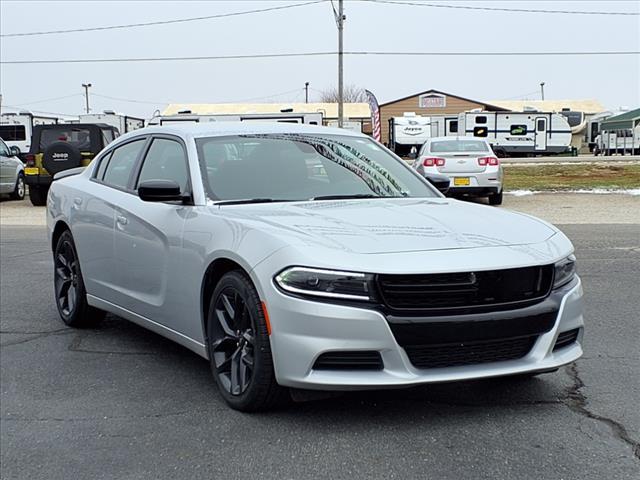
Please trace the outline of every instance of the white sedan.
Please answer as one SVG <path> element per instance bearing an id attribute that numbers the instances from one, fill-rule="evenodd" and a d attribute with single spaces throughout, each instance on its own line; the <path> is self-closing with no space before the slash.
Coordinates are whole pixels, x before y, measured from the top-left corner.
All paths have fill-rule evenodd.
<path id="1" fill-rule="evenodd" d="M 501 205 L 503 197 L 503 169 L 498 158 L 487 141 L 483 139 L 460 137 L 435 137 L 426 141 L 415 159 L 413 166 L 422 175 L 441 174 L 448 176 L 451 184 L 448 194 L 452 196 L 460 196 L 487 197 L 490 205 Z"/>
<path id="2" fill-rule="evenodd" d="M 572 243 L 557 228 L 533 217 L 446 198 L 404 162 L 367 136 L 343 130 L 300 125 L 217 122 L 209 124 L 153 127 L 129 133 L 112 142 L 87 168 L 59 173 L 49 192 L 47 210 L 48 232 L 54 260 L 55 306 L 65 324 L 82 327 L 94 324 L 109 311 L 175 341 L 208 359 L 223 399 L 233 408 L 248 411 L 268 408 L 288 395 L 289 389 L 344 390 L 405 387 L 436 382 L 543 373 L 572 362 L 582 355 L 583 318 L 581 281 L 576 274 Z"/>

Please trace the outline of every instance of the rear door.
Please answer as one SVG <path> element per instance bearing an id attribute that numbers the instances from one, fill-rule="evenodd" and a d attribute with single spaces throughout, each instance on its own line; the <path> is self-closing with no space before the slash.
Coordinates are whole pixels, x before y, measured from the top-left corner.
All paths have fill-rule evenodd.
<path id="1" fill-rule="evenodd" d="M 93 175 L 91 188 L 84 191 L 77 190 L 73 195 L 71 209 L 73 232 L 86 286 L 88 293 L 104 300 L 117 304 L 120 297 L 114 253 L 115 206 L 127 196 L 126 189 L 137 160 L 146 142 L 145 137 L 124 144 L 101 156 Z"/>
<path id="2" fill-rule="evenodd" d="M 535 120 L 535 151 L 544 151 L 547 149 L 548 127 L 548 119 L 545 117 L 537 117 Z"/>
<path id="3" fill-rule="evenodd" d="M 180 332 L 181 306 L 184 300 L 175 293 L 181 290 L 175 285 L 180 281 L 183 225 L 192 207 L 174 202 L 144 202 L 137 195 L 138 184 L 146 180 L 174 180 L 180 185 L 183 193 L 191 193 L 191 185 L 189 180 L 186 147 L 180 139 L 172 136 L 158 135 L 153 137 L 145 149 L 145 153 L 132 178 L 131 191 L 116 208 L 115 237 L 115 253 L 118 284 L 121 290 L 119 305 L 129 310 Z"/>

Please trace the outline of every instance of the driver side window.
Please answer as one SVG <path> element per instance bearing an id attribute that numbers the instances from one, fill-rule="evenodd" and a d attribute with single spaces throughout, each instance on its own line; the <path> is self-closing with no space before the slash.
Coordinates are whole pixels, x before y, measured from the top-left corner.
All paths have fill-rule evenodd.
<path id="1" fill-rule="evenodd" d="M 153 141 L 147 153 L 140 172 L 136 186 L 136 190 L 141 183 L 150 180 L 174 180 L 180 187 L 182 193 L 187 192 L 189 184 L 188 179 L 187 158 L 184 150 L 181 144 L 176 141 L 163 138 L 156 138 Z"/>

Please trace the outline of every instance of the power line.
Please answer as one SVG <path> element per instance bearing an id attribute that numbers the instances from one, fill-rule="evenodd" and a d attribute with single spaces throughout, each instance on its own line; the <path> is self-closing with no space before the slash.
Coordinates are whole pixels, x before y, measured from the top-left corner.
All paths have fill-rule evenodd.
<path id="1" fill-rule="evenodd" d="M 330 56 L 336 55 L 338 52 L 302 52 L 297 53 L 252 54 L 242 55 L 175 57 L 154 57 L 120 58 L 74 59 L 49 59 L 27 60 L 1 60 L 0 64 L 9 65 L 40 64 L 74 64 L 93 63 L 144 62 L 185 61 L 220 60 L 245 59 L 283 58 Z M 569 51 L 543 52 L 539 51 L 529 52 L 485 52 L 481 51 L 459 52 L 454 51 L 448 52 L 443 51 L 437 52 L 401 52 L 365 51 L 345 51 L 343 55 L 356 56 L 617 56 L 640 55 L 640 51 Z"/>
<path id="2" fill-rule="evenodd" d="M 325 2 L 327 0 L 314 0 L 307 2 L 266 8 L 204 16 L 170 20 L 118 25 L 61 30 L 44 31 L 1 34 L 0 37 L 20 37 L 72 33 L 100 31 L 142 27 L 183 23 L 245 15 L 281 10 L 306 6 Z"/>
<path id="3" fill-rule="evenodd" d="M 76 93 L 74 94 L 73 94 L 57 97 L 28 102 L 18 105 L 16 106 L 21 107 L 25 107 L 25 106 L 37 104 L 51 102 L 59 100 L 66 99 L 79 96 L 83 96 L 82 95 L 81 93 Z"/>
<path id="4" fill-rule="evenodd" d="M 58 112 L 53 112 L 37 110 L 30 110 L 29 109 L 30 113 L 34 113 L 54 115 L 64 116 L 71 117 L 76 117 L 79 115 L 75 114 L 71 114 Z M 9 108 L 11 109 L 20 111 L 21 107 L 17 105 L 3 105 L 3 108 Z"/>
<path id="5" fill-rule="evenodd" d="M 164 105 L 174 103 L 190 103 L 188 102 L 157 101 L 149 101 L 116 97 L 102 94 L 92 93 L 92 96 L 107 99 L 124 102 L 141 104 L 158 105 Z M 260 100 L 273 98 L 297 92 L 303 89 L 297 88 L 296 89 L 264 96 L 255 97 L 238 100 L 226 101 L 223 103 L 241 103 L 256 100 Z M 218 101 L 213 103 L 219 103 Z"/>
<path id="6" fill-rule="evenodd" d="M 474 6 L 454 5 L 427 3 L 422 3 L 406 1 L 382 0 L 357 0 L 362 2 L 377 3 L 383 4 L 400 5 L 434 8 L 444 8 L 470 10 L 493 11 L 501 12 L 524 13 L 564 14 L 583 15 L 603 15 L 626 16 L 639 16 L 640 12 L 623 12 L 601 11 L 587 11 L 565 10 L 528 9 L 493 7 L 484 7 Z"/>

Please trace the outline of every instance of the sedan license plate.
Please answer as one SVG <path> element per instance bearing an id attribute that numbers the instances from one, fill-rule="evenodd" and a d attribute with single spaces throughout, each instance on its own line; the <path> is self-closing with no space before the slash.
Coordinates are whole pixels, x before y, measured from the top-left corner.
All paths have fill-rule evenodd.
<path id="1" fill-rule="evenodd" d="M 470 184 L 470 178 L 468 177 L 454 177 L 454 186 L 469 186 Z"/>

